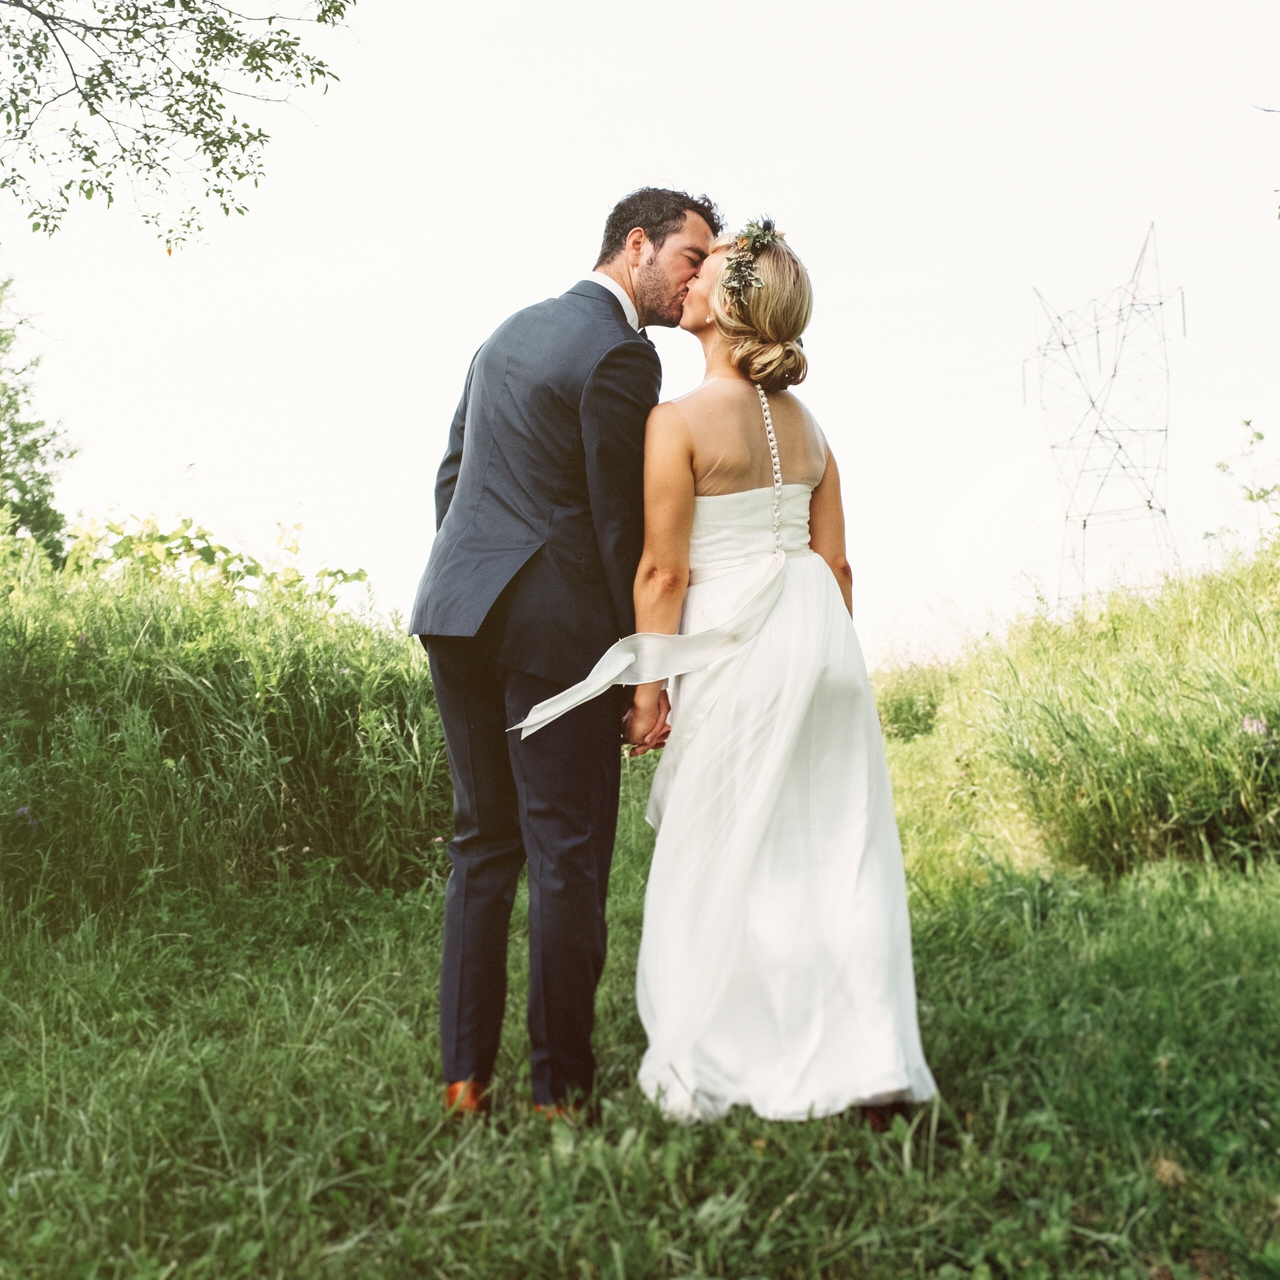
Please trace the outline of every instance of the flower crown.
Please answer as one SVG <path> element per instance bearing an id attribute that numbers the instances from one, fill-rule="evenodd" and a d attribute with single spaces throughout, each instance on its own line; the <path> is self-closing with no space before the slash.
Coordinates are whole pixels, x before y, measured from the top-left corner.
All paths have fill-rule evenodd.
<path id="1" fill-rule="evenodd" d="M 748 288 L 763 288 L 763 283 L 755 269 L 756 258 L 763 249 L 784 239 L 784 233 L 778 231 L 771 219 L 765 217 L 759 222 L 748 222 L 744 230 L 735 237 L 733 247 L 729 250 L 720 283 L 724 291 L 737 302 L 741 302 Z"/>

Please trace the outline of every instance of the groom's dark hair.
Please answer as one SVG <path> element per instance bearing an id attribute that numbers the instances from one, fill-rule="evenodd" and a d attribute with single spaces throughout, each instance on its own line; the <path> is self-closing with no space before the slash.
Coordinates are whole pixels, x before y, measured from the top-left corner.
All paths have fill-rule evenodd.
<path id="1" fill-rule="evenodd" d="M 719 235 L 724 227 L 717 206 L 705 195 L 697 197 L 675 190 L 646 187 L 630 193 L 615 205 L 607 220 L 596 268 L 604 265 L 620 253 L 631 230 L 637 227 L 641 228 L 655 249 L 682 226 L 687 213 L 696 213 L 707 223 L 714 235 Z"/>

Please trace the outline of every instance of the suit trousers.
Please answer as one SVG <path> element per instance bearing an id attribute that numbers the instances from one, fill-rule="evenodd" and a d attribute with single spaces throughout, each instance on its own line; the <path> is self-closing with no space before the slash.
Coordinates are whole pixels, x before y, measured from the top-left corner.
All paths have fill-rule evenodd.
<path id="1" fill-rule="evenodd" d="M 527 1011 L 534 1102 L 553 1105 L 594 1087 L 595 1061 L 591 1046 L 595 995 L 606 954 L 606 893 L 617 822 L 621 759 L 620 728 L 626 694 L 615 688 L 525 740 L 506 729 L 524 718 L 532 706 L 562 689 L 560 684 L 498 664 L 502 633 L 500 610 L 474 637 L 425 637 L 454 791 L 455 833 L 448 846 L 452 869 L 447 885 L 440 990 L 441 1047 L 445 1079 L 488 1082 L 493 1075 L 505 1007 L 508 927 L 520 871 L 527 867 L 529 903 L 529 989 Z"/>

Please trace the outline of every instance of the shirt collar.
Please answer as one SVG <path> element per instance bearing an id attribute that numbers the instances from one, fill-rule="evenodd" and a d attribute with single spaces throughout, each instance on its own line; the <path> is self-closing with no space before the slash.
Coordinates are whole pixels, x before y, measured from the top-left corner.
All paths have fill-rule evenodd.
<path id="1" fill-rule="evenodd" d="M 607 289 L 619 300 L 623 308 L 628 323 L 637 333 L 640 329 L 638 313 L 635 305 L 620 284 L 611 277 L 601 271 L 593 271 L 588 278 Z"/>

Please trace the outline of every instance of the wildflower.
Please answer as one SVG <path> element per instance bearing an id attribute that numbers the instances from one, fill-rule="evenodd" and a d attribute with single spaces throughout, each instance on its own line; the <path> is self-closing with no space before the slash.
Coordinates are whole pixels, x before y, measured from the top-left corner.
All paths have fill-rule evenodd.
<path id="1" fill-rule="evenodd" d="M 1242 727 L 1244 732 L 1257 736 L 1265 736 L 1268 731 L 1268 725 L 1265 717 L 1261 717 L 1255 718 L 1251 716 L 1246 716 L 1243 721 Z"/>
<path id="2" fill-rule="evenodd" d="M 101 719 L 106 719 L 106 714 L 104 708 L 100 706 L 95 709 L 94 715 Z"/>
<path id="3" fill-rule="evenodd" d="M 440 844 L 444 843 L 444 837 L 440 836 L 435 837 L 433 842 L 436 844 Z"/>
<path id="4" fill-rule="evenodd" d="M 29 806 L 24 804 L 19 806 L 16 811 L 16 816 L 24 818 L 29 829 L 34 831 L 39 825 L 38 820 L 34 818 L 31 814 Z"/>

